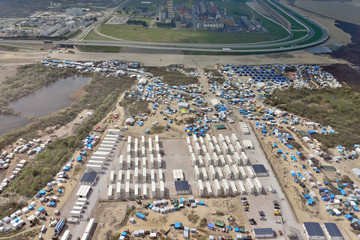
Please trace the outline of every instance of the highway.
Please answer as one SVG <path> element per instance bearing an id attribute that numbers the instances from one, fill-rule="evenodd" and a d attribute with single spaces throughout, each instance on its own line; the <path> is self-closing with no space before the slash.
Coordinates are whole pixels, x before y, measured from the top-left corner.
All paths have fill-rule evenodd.
<path id="1" fill-rule="evenodd" d="M 102 46 L 111 46 L 146 49 L 169 50 L 205 52 L 224 52 L 224 49 L 229 52 L 238 53 L 270 53 L 290 51 L 298 50 L 315 46 L 325 42 L 329 37 L 329 33 L 326 28 L 313 21 L 311 22 L 322 30 L 322 36 L 314 41 L 308 42 L 315 34 L 314 29 L 289 14 L 284 9 L 278 8 L 287 14 L 308 30 L 308 34 L 304 37 L 298 39 L 292 40 L 287 37 L 282 41 L 260 42 L 255 43 L 223 44 L 207 44 L 185 43 L 170 43 L 150 42 L 132 41 L 114 38 L 108 36 L 109 40 L 98 41 L 90 40 L 83 40 L 91 30 L 96 30 L 102 23 L 106 21 L 117 8 L 122 6 L 127 3 L 127 0 L 117 7 L 112 9 L 99 20 L 85 29 L 84 32 L 74 39 L 59 41 L 53 41 L 53 44 L 95 45 Z M 20 43 L 42 43 L 42 40 L 8 40 L 4 39 L 0 42 L 11 44 Z M 106 35 L 100 34 L 101 36 L 106 37 Z"/>

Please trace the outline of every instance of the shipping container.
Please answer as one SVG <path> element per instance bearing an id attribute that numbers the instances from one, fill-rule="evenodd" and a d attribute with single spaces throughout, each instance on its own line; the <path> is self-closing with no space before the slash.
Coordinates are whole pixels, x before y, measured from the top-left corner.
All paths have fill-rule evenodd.
<path id="1" fill-rule="evenodd" d="M 194 168 L 195 180 L 199 180 L 200 178 L 200 174 L 199 169 L 197 165 L 195 165 Z"/>
<path id="2" fill-rule="evenodd" d="M 143 185 L 143 192 L 142 196 L 145 198 L 148 198 L 147 184 L 145 182 Z"/>
<path id="3" fill-rule="evenodd" d="M 120 155 L 119 158 L 119 163 L 120 169 L 124 169 L 124 159 L 123 155 Z"/>
<path id="4" fill-rule="evenodd" d="M 121 199 L 121 182 L 117 182 L 116 193 L 117 199 Z"/>
<path id="5" fill-rule="evenodd" d="M 139 188 L 138 184 L 135 184 L 134 187 L 134 197 L 135 199 L 139 198 Z"/>
<path id="6" fill-rule="evenodd" d="M 229 165 L 225 165 L 224 168 L 225 176 L 227 179 L 231 179 L 232 177 L 232 175 Z"/>
<path id="7" fill-rule="evenodd" d="M 131 155 L 127 155 L 127 169 L 131 169 Z"/>
<path id="8" fill-rule="evenodd" d="M 109 181 L 110 183 L 114 183 L 115 181 L 115 174 L 114 170 L 111 170 L 110 173 L 109 177 Z"/>
<path id="9" fill-rule="evenodd" d="M 231 155 L 227 154 L 226 157 L 227 164 L 231 166 L 232 164 L 233 166 L 233 161 Z"/>
<path id="10" fill-rule="evenodd" d="M 224 176 L 220 167 L 217 167 L 217 169 L 218 179 L 221 180 L 225 177 Z"/>
<path id="11" fill-rule="evenodd" d="M 152 197 L 155 198 L 157 197 L 157 195 L 155 181 L 152 181 L 151 185 L 152 189 Z"/>
<path id="12" fill-rule="evenodd" d="M 236 187 L 234 182 L 232 181 L 231 180 L 230 185 L 232 193 L 234 196 L 237 195 L 238 195 L 238 191 Z"/>
<path id="13" fill-rule="evenodd" d="M 241 152 L 240 155 L 242 161 L 242 165 L 248 165 L 249 164 L 249 160 L 246 154 L 244 153 L 246 152 Z"/>
<path id="14" fill-rule="evenodd" d="M 209 168 L 210 175 L 210 179 L 213 180 L 216 178 L 216 174 L 215 169 L 213 165 L 210 165 Z"/>
<path id="15" fill-rule="evenodd" d="M 245 168 L 248 174 L 249 178 L 254 178 L 255 176 L 255 174 L 251 166 L 246 166 Z"/>
<path id="16" fill-rule="evenodd" d="M 138 183 L 139 181 L 139 170 L 140 169 L 136 168 L 135 167 L 134 176 L 135 183 Z"/>
<path id="17" fill-rule="evenodd" d="M 198 159 L 199 165 L 200 167 L 204 167 L 205 165 L 203 159 L 201 155 L 198 155 Z"/>
<path id="18" fill-rule="evenodd" d="M 219 157 L 220 166 L 225 166 L 226 164 L 226 163 L 225 159 L 223 155 L 219 155 L 218 157 Z"/>
<path id="19" fill-rule="evenodd" d="M 165 197 L 165 193 L 164 182 L 162 181 L 160 181 L 160 197 Z"/>
<path id="20" fill-rule="evenodd" d="M 247 188 L 249 194 L 253 194 L 255 189 L 253 184 L 250 179 L 251 178 L 247 178 L 246 180 L 245 178 L 245 184 Z"/>
<path id="21" fill-rule="evenodd" d="M 130 184 L 131 183 L 127 182 L 125 184 L 125 194 L 126 198 L 130 198 Z"/>

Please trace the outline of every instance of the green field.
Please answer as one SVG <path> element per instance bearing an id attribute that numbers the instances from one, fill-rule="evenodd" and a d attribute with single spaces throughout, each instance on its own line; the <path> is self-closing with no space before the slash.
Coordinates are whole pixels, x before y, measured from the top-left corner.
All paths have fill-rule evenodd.
<path id="1" fill-rule="evenodd" d="M 109 38 L 104 37 L 97 34 L 92 30 L 91 30 L 89 34 L 86 36 L 84 40 L 88 40 L 101 41 L 111 41 L 111 39 Z"/>
<path id="2" fill-rule="evenodd" d="M 173 30 L 158 28 L 148 28 L 140 26 L 128 25 L 102 25 L 99 29 L 100 33 L 121 39 L 134 41 L 155 42 L 163 42 L 167 43 L 171 42 L 178 43 L 206 43 L 210 44 L 221 43 L 225 44 L 236 43 L 240 43 L 259 42 L 276 40 L 281 38 L 283 38 L 272 34 L 264 33 L 238 33 L 216 32 L 203 31 L 181 30 Z M 85 40 L 95 40 L 91 34 Z"/>
<path id="3" fill-rule="evenodd" d="M 87 45 L 76 45 L 76 46 L 80 51 L 85 52 L 102 52 L 115 53 L 119 53 L 121 49 L 120 47 L 112 46 L 105 46 Z"/>

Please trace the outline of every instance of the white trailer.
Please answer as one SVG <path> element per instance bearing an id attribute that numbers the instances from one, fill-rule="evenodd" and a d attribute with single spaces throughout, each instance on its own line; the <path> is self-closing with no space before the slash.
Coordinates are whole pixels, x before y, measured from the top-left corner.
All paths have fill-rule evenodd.
<path id="1" fill-rule="evenodd" d="M 156 154 L 159 154 L 160 152 L 160 150 L 159 143 L 156 143 L 155 148 L 156 146 L 155 150 L 156 148 Z"/>
<path id="2" fill-rule="evenodd" d="M 90 161 L 86 164 L 93 165 L 98 165 L 103 166 L 104 164 L 104 162 L 102 161 L 92 160 L 88 160 Z"/>
<path id="3" fill-rule="evenodd" d="M 150 167 L 153 168 L 155 167 L 154 158 L 153 154 L 150 154 Z"/>
<path id="4" fill-rule="evenodd" d="M 204 196 L 204 187 L 202 182 L 199 178 L 198 182 L 199 196 Z"/>
<path id="5" fill-rule="evenodd" d="M 135 168 L 138 168 L 139 166 L 139 158 L 137 157 L 134 158 Z"/>
<path id="6" fill-rule="evenodd" d="M 215 191 L 217 196 L 223 195 L 222 194 L 222 190 L 219 182 L 216 178 L 214 181 L 214 183 Z"/>
<path id="7" fill-rule="evenodd" d="M 135 138 L 134 147 L 134 154 L 136 158 L 138 155 L 138 138 Z"/>
<path id="8" fill-rule="evenodd" d="M 142 176 L 143 179 L 142 180 L 143 182 L 147 182 L 147 171 L 145 167 L 143 167 Z"/>
<path id="9" fill-rule="evenodd" d="M 116 193 L 117 199 L 121 199 L 121 182 L 117 182 Z"/>
<path id="10" fill-rule="evenodd" d="M 246 179 L 247 177 L 247 175 L 245 171 L 244 167 L 240 166 L 239 168 L 240 174 L 243 179 Z"/>
<path id="11" fill-rule="evenodd" d="M 129 182 L 126 182 L 125 185 L 125 190 L 126 198 L 130 198 L 130 186 Z"/>
<path id="12" fill-rule="evenodd" d="M 162 167 L 162 161 L 161 154 L 158 154 L 157 157 L 157 167 L 160 168 Z"/>
<path id="13" fill-rule="evenodd" d="M 230 185 L 232 192 L 233 195 L 238 195 L 238 191 L 236 187 L 234 182 L 232 181 L 231 180 Z"/>
<path id="14" fill-rule="evenodd" d="M 230 195 L 230 188 L 228 182 L 227 183 L 226 179 L 225 179 L 221 180 L 221 182 L 224 190 L 224 194 L 227 196 Z"/>
<path id="15" fill-rule="evenodd" d="M 75 217 L 80 218 L 81 216 L 81 211 L 72 210 L 70 213 L 71 218 L 72 217 Z"/>
<path id="16" fill-rule="evenodd" d="M 212 161 L 209 153 L 206 153 L 205 156 L 205 161 L 207 166 L 212 165 Z"/>
<path id="17" fill-rule="evenodd" d="M 206 166 L 204 164 L 204 163 L 203 159 L 201 155 L 198 155 L 199 166 L 202 167 Z"/>
<path id="18" fill-rule="evenodd" d="M 93 156 L 99 156 L 106 157 L 110 154 L 108 152 L 98 151 L 97 151 L 93 153 Z"/>
<path id="19" fill-rule="evenodd" d="M 191 145 L 188 145 L 188 150 L 189 154 L 193 154 L 194 153 L 193 149 Z"/>
<path id="20" fill-rule="evenodd" d="M 131 140 L 132 142 L 131 137 L 132 136 L 128 136 L 128 141 L 127 139 L 128 144 L 131 144 Z"/>
<path id="21" fill-rule="evenodd" d="M 212 140 L 214 145 L 218 145 L 218 141 L 216 137 L 217 136 L 212 136 Z"/>
<path id="22" fill-rule="evenodd" d="M 82 211 L 83 210 L 83 206 L 76 206 L 76 204 L 73 208 L 73 210 L 78 211 Z"/>
<path id="23" fill-rule="evenodd" d="M 254 178 L 254 185 L 256 190 L 258 194 L 261 194 L 263 191 L 263 187 L 258 178 Z"/>
<path id="24" fill-rule="evenodd" d="M 129 169 L 126 173 L 126 182 L 130 182 L 131 180 L 131 173 Z"/>
<path id="25" fill-rule="evenodd" d="M 104 156 L 91 156 L 91 160 L 106 161 L 106 157 Z"/>
<path id="26" fill-rule="evenodd" d="M 102 141 L 102 144 L 109 145 L 113 146 L 114 147 L 116 142 L 115 138 L 114 140 L 106 140 Z"/>
<path id="27" fill-rule="evenodd" d="M 76 203 L 75 201 L 75 206 L 80 206 L 84 207 L 87 203 L 82 201 L 77 201 Z"/>
<path id="28" fill-rule="evenodd" d="M 139 157 L 146 157 L 146 151 L 145 146 L 142 146 L 141 151 L 141 156 Z"/>
<path id="29" fill-rule="evenodd" d="M 134 175 L 135 182 L 138 183 L 139 181 L 139 169 L 137 168 L 135 168 Z"/>
<path id="30" fill-rule="evenodd" d="M 235 179 L 239 179 L 240 177 L 240 173 L 237 166 L 235 165 L 233 165 L 232 168 L 232 172 L 234 176 Z"/>
<path id="31" fill-rule="evenodd" d="M 155 198 L 157 197 L 156 190 L 156 186 L 155 181 L 152 181 L 152 185 L 151 183 L 152 187 L 152 197 Z"/>
<path id="32" fill-rule="evenodd" d="M 153 150 L 152 141 L 150 137 L 149 139 L 149 147 L 148 145 L 149 154 L 153 154 Z"/>
<path id="33" fill-rule="evenodd" d="M 235 147 L 238 153 L 240 153 L 244 150 L 243 149 L 241 145 L 240 142 L 236 142 L 235 145 Z"/>
<path id="34" fill-rule="evenodd" d="M 216 178 L 216 174 L 215 169 L 213 165 L 210 165 L 209 168 L 210 175 L 210 179 L 213 180 Z"/>
<path id="35" fill-rule="evenodd" d="M 215 146 L 216 153 L 219 155 L 223 154 L 222 153 L 220 146 L 217 144 Z"/>
<path id="36" fill-rule="evenodd" d="M 62 236 L 60 240 L 68 240 L 70 236 L 70 230 L 66 230 Z"/>
<path id="37" fill-rule="evenodd" d="M 83 197 L 78 197 L 77 200 L 79 202 L 83 202 L 87 203 L 87 198 Z"/>
<path id="38" fill-rule="evenodd" d="M 147 184 L 145 182 L 143 185 L 143 192 L 142 196 L 145 198 L 148 198 Z"/>
<path id="39" fill-rule="evenodd" d="M 238 140 L 237 136 L 233 133 L 232 132 L 231 138 L 232 144 L 234 144 L 235 146 L 235 144 Z"/>
<path id="40" fill-rule="evenodd" d="M 142 146 L 146 146 L 145 137 L 146 136 L 142 136 L 141 138 L 141 142 Z"/>
<path id="41" fill-rule="evenodd" d="M 194 153 L 192 153 L 190 154 L 192 163 L 193 168 L 197 163 L 196 160 L 196 157 Z"/>
<path id="42" fill-rule="evenodd" d="M 246 154 L 244 153 L 246 152 L 241 152 L 240 154 L 243 166 L 244 165 L 248 165 L 249 161 L 249 160 Z"/>
<path id="43" fill-rule="evenodd" d="M 164 181 L 163 177 L 163 173 L 162 169 L 159 169 L 158 175 L 159 181 Z"/>
<path id="44" fill-rule="evenodd" d="M 158 145 L 159 141 L 159 136 L 157 135 L 155 135 L 155 143 L 157 143 Z"/>
<path id="45" fill-rule="evenodd" d="M 226 143 L 227 142 L 223 142 L 222 145 L 222 150 L 224 155 L 228 154 L 229 153 L 229 149 Z"/>
<path id="46" fill-rule="evenodd" d="M 203 178 L 205 181 L 208 180 L 208 175 L 206 169 L 207 168 L 202 168 L 202 174 Z"/>
<path id="47" fill-rule="evenodd" d="M 214 193 L 213 192 L 211 187 L 210 182 L 206 182 L 207 195 L 209 196 L 213 196 Z"/>
<path id="48" fill-rule="evenodd" d="M 110 173 L 109 177 L 109 181 L 110 183 L 114 183 L 115 181 L 115 174 L 114 170 L 111 170 Z"/>
<path id="49" fill-rule="evenodd" d="M 240 125 L 240 129 L 241 129 L 244 135 L 249 135 L 250 133 L 249 129 L 246 124 L 247 123 L 241 122 L 238 124 Z"/>
<path id="50" fill-rule="evenodd" d="M 120 155 L 119 158 L 119 163 L 120 169 L 124 169 L 124 159 L 123 155 Z"/>
<path id="51" fill-rule="evenodd" d="M 197 165 L 195 165 L 194 168 L 195 180 L 199 180 L 200 178 L 200 174 L 199 169 Z"/>
<path id="52" fill-rule="evenodd" d="M 160 181 L 160 197 L 165 197 L 165 193 L 164 182 L 162 181 Z"/>
<path id="53" fill-rule="evenodd" d="M 112 147 L 108 148 L 106 147 L 98 146 L 100 147 L 96 150 L 100 152 L 105 152 L 109 154 L 111 151 L 112 153 Z"/>
<path id="54" fill-rule="evenodd" d="M 227 179 L 231 179 L 232 177 L 232 175 L 229 165 L 225 165 L 224 167 L 225 175 Z"/>
<path id="55" fill-rule="evenodd" d="M 194 135 L 192 135 L 193 137 L 193 139 L 194 147 L 195 145 L 198 141 L 197 137 L 194 133 Z"/>
<path id="56" fill-rule="evenodd" d="M 195 145 L 195 151 L 196 155 L 200 155 L 201 153 L 201 149 L 199 143 L 196 142 Z"/>
<path id="57" fill-rule="evenodd" d="M 207 143 L 208 144 L 209 144 L 213 141 L 212 140 L 209 134 L 207 134 L 205 135 L 205 139 Z"/>
<path id="58" fill-rule="evenodd" d="M 122 182 L 123 171 L 121 170 L 119 170 L 118 175 L 118 182 Z"/>
<path id="59" fill-rule="evenodd" d="M 130 142 L 127 146 L 127 155 L 130 155 L 131 157 L 131 144 Z"/>
<path id="60" fill-rule="evenodd" d="M 235 163 L 238 165 L 241 165 L 241 159 L 239 154 L 237 153 L 239 152 L 234 152 L 233 158 Z"/>
<path id="61" fill-rule="evenodd" d="M 146 156 L 143 156 L 142 161 L 142 167 L 147 167 L 147 163 Z"/>
<path id="62" fill-rule="evenodd" d="M 246 170 L 248 174 L 249 178 L 254 178 L 255 176 L 255 175 L 251 166 L 246 166 Z"/>
<path id="63" fill-rule="evenodd" d="M 238 180 L 240 181 L 237 181 L 237 183 L 239 190 L 240 194 L 246 194 L 246 190 L 242 181 Z"/>
<path id="64" fill-rule="evenodd" d="M 203 137 L 199 137 L 199 141 L 201 145 L 204 145 L 204 141 Z"/>
<path id="65" fill-rule="evenodd" d="M 100 172 L 102 168 L 102 166 L 100 165 L 95 165 L 87 164 L 86 166 L 86 170 L 92 172 Z"/>
<path id="66" fill-rule="evenodd" d="M 245 179 L 245 184 L 248 190 L 249 195 L 250 194 L 253 194 L 255 189 L 254 186 L 251 181 L 250 178 L 246 178 L 248 179 Z"/>
<path id="67" fill-rule="evenodd" d="M 134 187 L 134 197 L 135 199 L 139 198 L 139 188 L 138 184 L 135 184 Z"/>
<path id="68" fill-rule="evenodd" d="M 223 155 L 220 155 L 218 156 L 220 161 L 220 166 L 222 166 L 226 165 L 226 163 L 225 159 Z"/>
<path id="69" fill-rule="evenodd" d="M 221 180 L 225 177 L 224 176 L 220 167 L 217 167 L 217 169 L 218 179 Z"/>
<path id="70" fill-rule="evenodd" d="M 153 168 L 151 171 L 151 181 L 156 181 L 155 174 L 155 172 Z"/>
<path id="71" fill-rule="evenodd" d="M 186 139 L 187 145 L 190 146 L 191 145 L 191 141 L 189 136 L 187 136 Z"/>
<path id="72" fill-rule="evenodd" d="M 228 145 L 232 143 L 231 142 L 229 136 L 226 136 L 224 137 L 225 141 Z"/>
<path id="73" fill-rule="evenodd" d="M 226 156 L 226 160 L 228 164 L 228 165 L 232 165 L 235 163 L 233 163 L 231 155 L 227 154 Z"/>
<path id="74" fill-rule="evenodd" d="M 131 169 L 131 155 L 127 155 L 127 169 Z"/>
<path id="75" fill-rule="evenodd" d="M 109 184 L 108 189 L 108 199 L 113 199 L 113 188 L 112 184 Z"/>

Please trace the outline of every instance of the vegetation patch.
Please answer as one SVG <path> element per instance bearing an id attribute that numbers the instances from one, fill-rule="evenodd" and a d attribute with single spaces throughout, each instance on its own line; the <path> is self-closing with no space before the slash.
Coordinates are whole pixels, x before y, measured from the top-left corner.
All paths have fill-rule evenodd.
<path id="1" fill-rule="evenodd" d="M 0 141 L 0 146 L 4 146 L 9 144 L 20 137 L 31 139 L 38 136 L 36 131 L 45 129 L 51 126 L 62 126 L 73 120 L 84 108 L 94 109 L 93 115 L 88 118 L 77 130 L 75 134 L 66 138 L 57 140 L 50 144 L 48 148 L 38 155 L 36 159 L 25 167 L 18 178 L 14 181 L 6 191 L 13 191 L 21 195 L 28 197 L 35 195 L 41 189 L 45 186 L 47 182 L 51 181 L 56 174 L 69 159 L 75 150 L 81 146 L 81 142 L 88 134 L 98 122 L 100 122 L 113 107 L 121 93 L 125 90 L 130 88 L 133 82 L 131 78 L 122 78 L 108 77 L 98 74 L 94 74 L 91 83 L 84 87 L 87 93 L 78 101 L 74 103 L 69 107 L 55 115 L 40 118 L 29 124 L 26 127 L 11 131 L 1 136 Z"/>
<path id="2" fill-rule="evenodd" d="M 343 88 L 331 89 L 297 89 L 291 88 L 284 90 L 277 90 L 272 95 L 267 97 L 267 103 L 289 112 L 308 118 L 325 126 L 331 125 L 337 133 L 328 135 L 312 135 L 322 143 L 325 148 L 333 147 L 339 145 L 350 147 L 359 142 L 360 134 L 360 128 L 358 127 L 360 123 L 360 94 L 356 89 L 349 87 L 341 87 Z"/>
<path id="3" fill-rule="evenodd" d="M 164 132 L 165 128 L 163 125 L 159 125 L 151 127 L 151 133 L 154 133 L 155 134 Z"/>
<path id="4" fill-rule="evenodd" d="M 150 67 L 146 70 L 154 75 L 161 77 L 163 83 L 170 85 L 177 85 L 175 86 L 181 85 L 185 85 L 198 83 L 198 79 L 194 77 L 188 76 L 178 71 L 174 70 L 168 70 L 168 68 L 164 67 Z M 187 70 L 186 68 L 185 71 Z"/>
<path id="5" fill-rule="evenodd" d="M 128 111 L 131 115 L 136 115 L 141 113 L 150 114 L 151 112 L 150 108 L 149 107 L 149 103 L 148 101 L 138 100 L 130 105 Z"/>
<path id="6" fill-rule="evenodd" d="M 121 51 L 121 47 L 111 46 L 105 46 L 87 45 L 76 45 L 76 48 L 83 52 L 100 52 L 115 53 L 119 53 Z"/>
<path id="7" fill-rule="evenodd" d="M 9 216 L 13 213 L 19 209 L 21 209 L 26 206 L 26 202 L 22 203 L 17 201 L 14 200 L 16 199 L 10 199 L 9 201 L 5 203 L 0 205 L 0 218 L 2 219 L 7 216 Z"/>
<path id="8" fill-rule="evenodd" d="M 19 48 L 17 47 L 6 45 L 0 45 L 0 49 L 1 51 L 5 51 L 18 52 L 19 50 Z"/>

